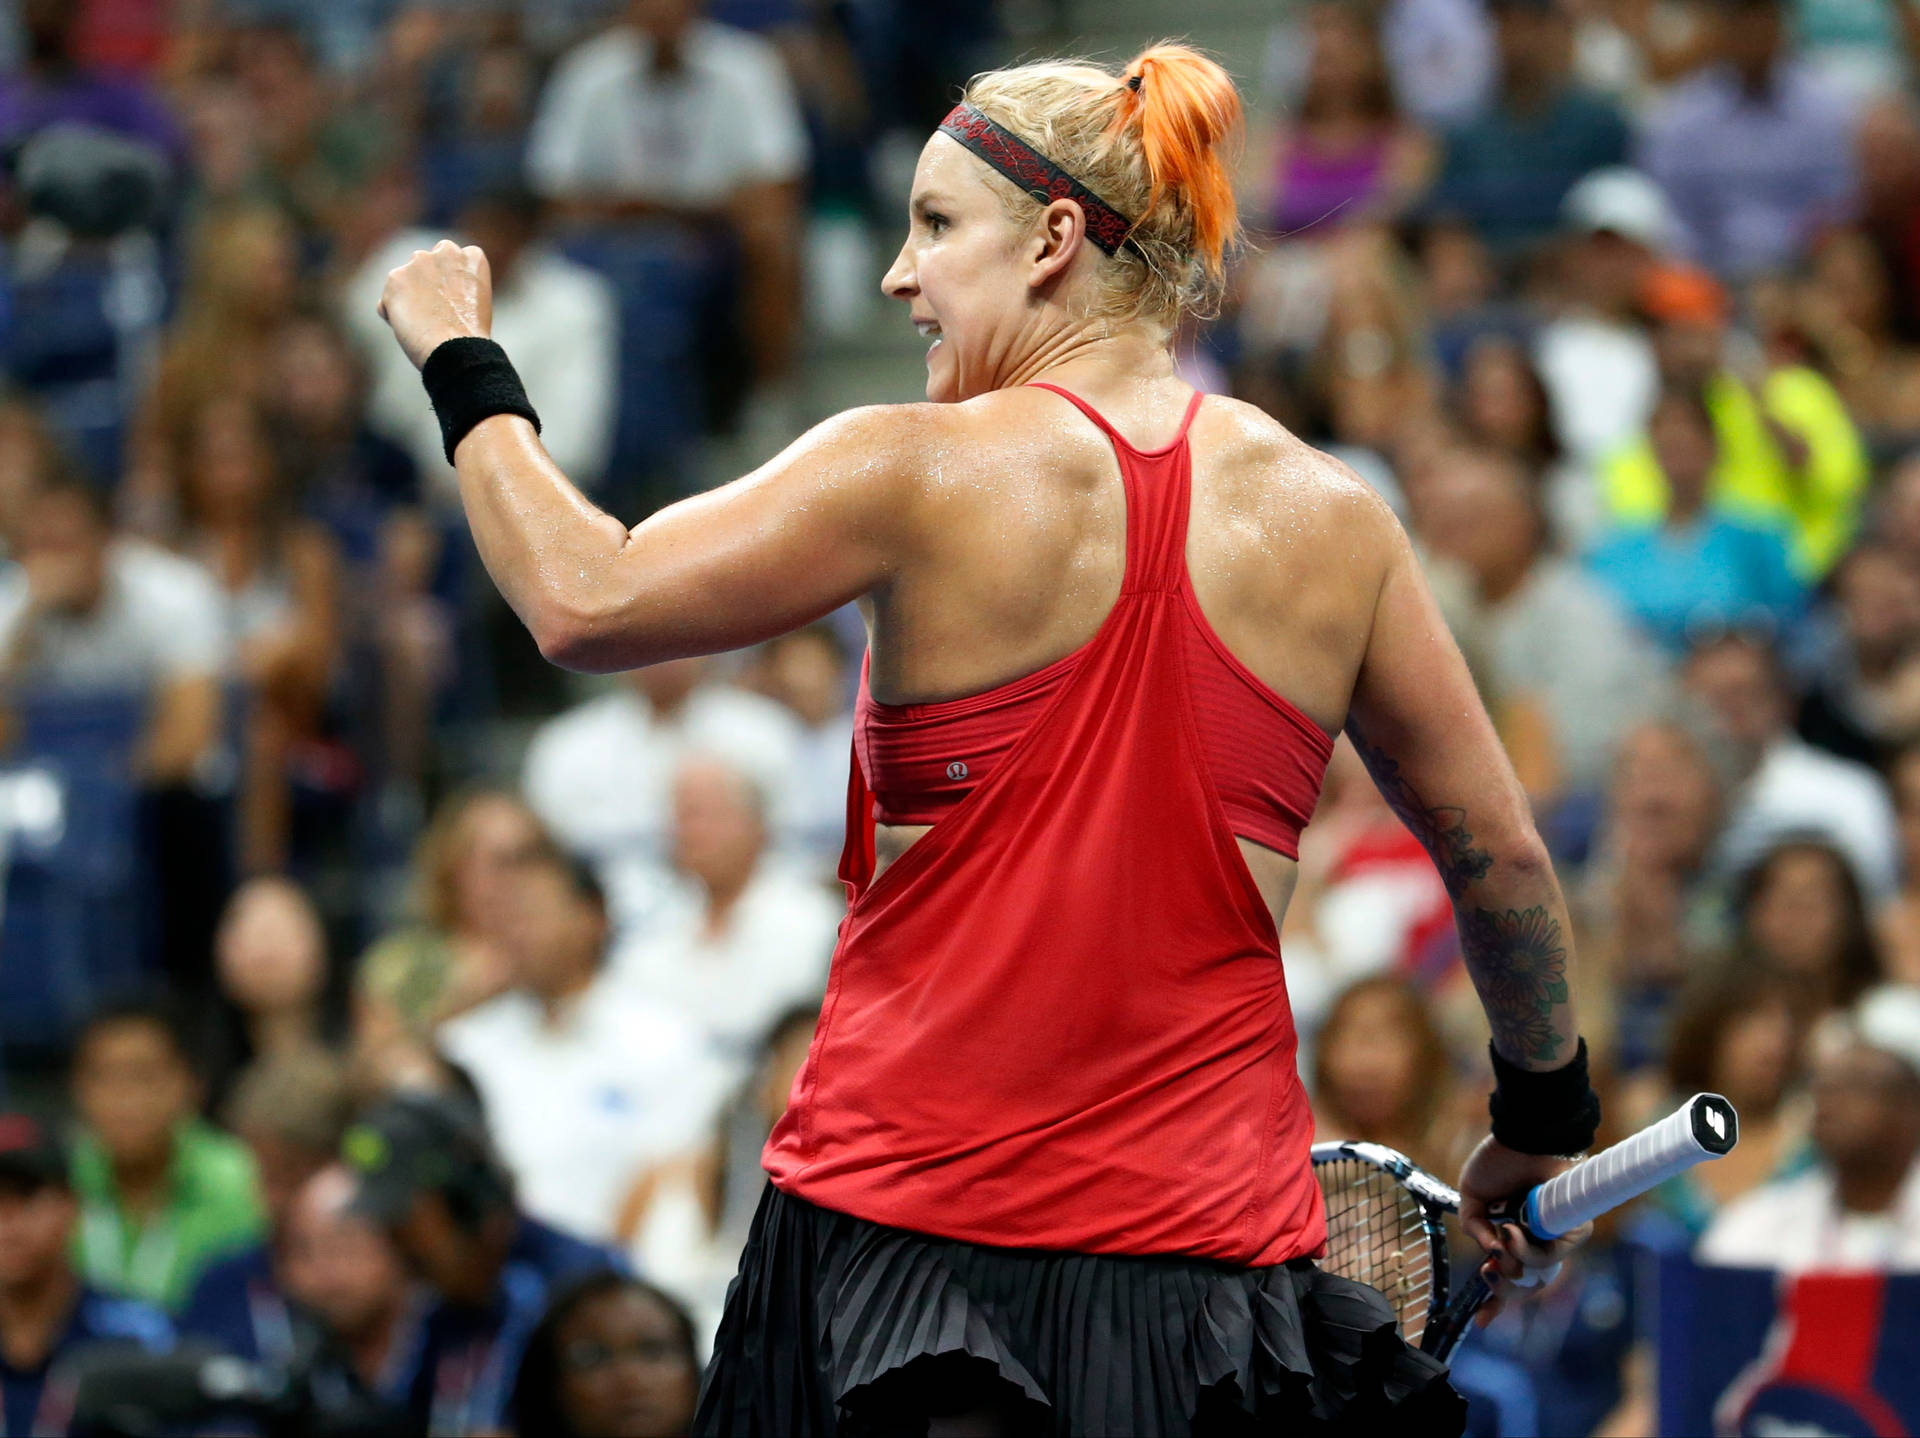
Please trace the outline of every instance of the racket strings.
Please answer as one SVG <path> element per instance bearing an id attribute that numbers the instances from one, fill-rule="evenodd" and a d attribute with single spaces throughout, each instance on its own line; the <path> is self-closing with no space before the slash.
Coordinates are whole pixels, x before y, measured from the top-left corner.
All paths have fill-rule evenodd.
<path id="1" fill-rule="evenodd" d="M 1345 1157 L 1314 1165 L 1326 1201 L 1328 1237 L 1326 1255 L 1317 1265 L 1323 1270 L 1372 1286 L 1386 1297 L 1399 1317 L 1403 1338 L 1417 1345 L 1428 1322 L 1433 1302 L 1433 1232 L 1420 1201 L 1389 1172 L 1364 1160 Z"/>

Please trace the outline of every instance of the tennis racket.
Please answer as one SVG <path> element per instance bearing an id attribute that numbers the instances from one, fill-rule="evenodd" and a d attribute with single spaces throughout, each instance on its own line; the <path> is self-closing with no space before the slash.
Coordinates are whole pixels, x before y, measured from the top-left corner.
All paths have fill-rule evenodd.
<path id="1" fill-rule="evenodd" d="M 1373 1143 L 1345 1141 L 1312 1145 L 1312 1162 L 1326 1202 L 1328 1239 L 1321 1269 L 1373 1286 L 1393 1304 L 1405 1339 L 1438 1358 L 1447 1358 L 1492 1290 L 1477 1269 L 1449 1303 L 1450 1268 L 1445 1218 L 1459 1210 L 1459 1193 L 1395 1150 Z M 1737 1142 L 1737 1116 L 1731 1104 L 1718 1094 L 1698 1094 L 1671 1115 L 1510 1200 L 1492 1215 L 1497 1222 L 1515 1221 L 1536 1241 L 1551 1241 L 1629 1201 L 1697 1163 L 1725 1155 Z"/>

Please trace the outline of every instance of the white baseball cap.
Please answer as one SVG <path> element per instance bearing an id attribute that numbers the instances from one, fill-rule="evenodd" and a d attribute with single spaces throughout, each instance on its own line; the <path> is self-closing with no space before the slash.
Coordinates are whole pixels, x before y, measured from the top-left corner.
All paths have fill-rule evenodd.
<path id="1" fill-rule="evenodd" d="M 1678 227 L 1676 217 L 1661 188 L 1646 174 L 1623 165 L 1591 171 L 1568 192 L 1560 208 L 1563 228 L 1585 234 L 1611 232 L 1640 243 L 1657 252 L 1666 253 L 1674 247 Z"/>
<path id="2" fill-rule="evenodd" d="M 1858 1042 L 1900 1059 L 1920 1078 L 1920 987 L 1908 984 L 1891 983 L 1878 986 L 1863 994 L 1856 1004 L 1852 1016 L 1852 1026 Z"/>

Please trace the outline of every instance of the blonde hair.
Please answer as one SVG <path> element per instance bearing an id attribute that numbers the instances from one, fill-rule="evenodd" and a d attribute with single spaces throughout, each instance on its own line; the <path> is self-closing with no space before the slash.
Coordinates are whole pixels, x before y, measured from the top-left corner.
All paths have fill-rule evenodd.
<path id="1" fill-rule="evenodd" d="M 1089 316 L 1119 322 L 1148 318 L 1170 328 L 1186 314 L 1208 314 L 1218 305 L 1228 252 L 1240 236 L 1231 172 L 1243 122 L 1242 103 L 1232 80 L 1218 64 L 1187 46 L 1162 42 L 1144 51 L 1117 74 L 1088 61 L 1044 60 L 979 75 L 968 85 L 963 99 L 1079 181 L 1133 222 L 1128 241 L 1103 267 Z M 1014 219 L 1025 221 L 1038 212 L 1041 203 L 995 170 L 987 181 L 998 190 Z"/>

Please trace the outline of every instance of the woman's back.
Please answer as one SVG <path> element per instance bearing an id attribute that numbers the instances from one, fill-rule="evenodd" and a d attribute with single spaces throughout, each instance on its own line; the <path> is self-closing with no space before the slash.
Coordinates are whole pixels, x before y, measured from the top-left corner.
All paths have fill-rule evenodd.
<path id="1" fill-rule="evenodd" d="M 883 703 L 925 702 L 978 693 L 1039 669 L 1090 640 L 1119 598 L 1125 566 L 1127 509 L 1114 447 L 1096 426 L 1054 393 L 1026 386 L 954 406 L 912 406 L 926 478 L 913 502 L 916 545 L 891 582 L 873 596 L 871 688 Z M 1367 486 L 1248 405 L 1209 397 L 1191 428 L 1192 494 L 1185 558 L 1203 613 L 1227 646 L 1256 676 L 1330 732 L 1341 727 L 1391 553 L 1391 517 Z M 1096 387 L 1063 372 L 1048 377 L 1085 398 L 1135 447 L 1149 452 L 1173 439 L 1191 391 L 1177 381 L 1108 376 Z M 1132 390 L 1116 403 L 1101 391 Z"/>
<path id="2" fill-rule="evenodd" d="M 765 1161 L 786 1194 L 900 1229 L 1072 1252 L 1187 1254 L 1242 1263 L 1276 1263 L 1314 1251 L 1326 1235 L 1302 1139 L 1307 1132 L 1272 901 L 1235 848 L 1236 828 L 1259 814 L 1235 788 L 1236 756 L 1254 746 L 1293 776 L 1272 795 L 1290 822 L 1276 842 L 1286 847 L 1310 813 L 1332 739 L 1221 658 L 1187 591 L 1193 394 L 1171 434 L 1140 448 L 1065 386 L 1045 399 L 1077 410 L 1107 452 L 1122 499 L 1116 516 L 1071 417 L 1024 441 L 1011 415 L 996 415 L 996 449 L 908 503 L 913 562 L 875 600 L 881 612 L 932 579 L 994 615 L 983 646 L 1039 635 L 1069 652 L 1034 656 L 1049 673 L 1040 700 L 1022 708 L 1019 737 L 973 775 L 966 759 L 932 764 L 969 791 L 881 871 L 872 744 L 852 774 L 847 848 L 840 867 L 851 896 L 815 1041 Z M 948 636 L 969 617 L 934 591 L 898 630 L 902 652 L 967 653 Z M 1235 725 L 1211 706 L 1221 680 L 1257 706 Z M 1247 566 L 1222 565 L 1223 583 L 1271 604 Z M 1089 575 L 1059 604 L 1047 570 Z M 1047 493 L 1048 443 L 1061 448 L 1062 487 Z M 1254 525 L 1255 547 L 1278 547 Z"/>
<path id="3" fill-rule="evenodd" d="M 982 694 L 1072 655 L 1093 638 L 1119 599 L 1126 562 L 1127 507 L 1115 444 L 1058 394 L 1030 386 L 920 415 L 927 481 L 915 500 L 913 561 L 874 597 L 870 692 L 883 705 L 920 704 Z M 1255 680 L 1328 734 L 1341 727 L 1391 555 L 1391 517 L 1365 486 L 1249 406 L 1214 397 L 1201 405 L 1185 437 L 1191 454 L 1191 492 L 1184 556 L 1203 622 Z M 1151 454 L 1176 439 L 1191 391 L 1170 377 L 1142 381 L 1084 371 L 1078 378 L 1089 400 L 1128 445 Z M 1242 840 L 1243 852 L 1277 924 L 1290 886 L 1292 864 L 1273 851 L 1286 845 Z M 878 838 L 882 860 L 894 858 L 926 830 L 883 826 Z M 1113 408 L 1099 408 L 1102 391 L 1119 397 Z M 1218 741 L 1254 742 L 1252 731 Z"/>

